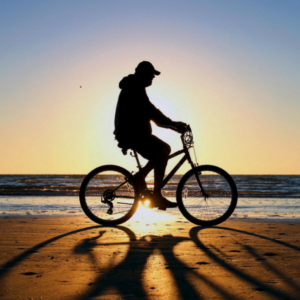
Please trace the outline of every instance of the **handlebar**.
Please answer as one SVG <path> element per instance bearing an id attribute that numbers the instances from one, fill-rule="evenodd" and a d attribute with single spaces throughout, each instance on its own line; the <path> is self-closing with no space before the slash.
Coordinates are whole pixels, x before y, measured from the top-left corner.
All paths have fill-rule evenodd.
<path id="1" fill-rule="evenodd" d="M 191 133 L 192 135 L 192 131 L 190 125 L 188 125 L 185 127 L 185 131 L 181 134 L 182 139 L 184 136 L 185 135 L 187 134 L 185 133 Z"/>
<path id="2" fill-rule="evenodd" d="M 192 132 L 190 125 L 187 125 L 185 128 L 185 130 L 182 134 L 181 132 L 182 137 L 186 132 Z M 177 128 L 173 126 L 169 126 L 169 128 L 174 130 L 175 131 L 176 131 L 180 133 L 180 132 Z"/>
<path id="3" fill-rule="evenodd" d="M 186 132 L 192 132 L 190 125 L 188 124 L 186 127 Z"/>
<path id="4" fill-rule="evenodd" d="M 188 125 L 186 126 L 186 130 L 185 132 L 181 134 L 181 138 L 182 142 L 185 147 L 189 148 L 194 144 L 192 132 L 190 125 Z"/>

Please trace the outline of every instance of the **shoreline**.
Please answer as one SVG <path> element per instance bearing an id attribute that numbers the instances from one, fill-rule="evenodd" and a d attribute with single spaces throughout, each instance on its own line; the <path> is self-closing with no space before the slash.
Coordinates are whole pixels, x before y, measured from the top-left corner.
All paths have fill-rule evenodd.
<path id="1" fill-rule="evenodd" d="M 0 218 L 14 216 L 50 216 L 84 216 L 78 197 L 68 196 L 0 196 Z M 262 222 L 266 219 L 268 221 L 291 222 L 300 222 L 300 207 L 298 199 L 294 198 L 239 198 L 236 208 L 231 217 L 231 219 L 235 219 L 242 220 L 247 219 L 254 221 Z M 151 210 L 147 210 L 142 213 L 159 217 L 161 220 L 173 215 L 174 219 L 180 219 L 182 216 L 178 209 L 169 209 L 165 212 L 159 211 L 155 209 Z M 176 202 L 176 198 L 171 196 L 167 198 L 171 201 Z"/>

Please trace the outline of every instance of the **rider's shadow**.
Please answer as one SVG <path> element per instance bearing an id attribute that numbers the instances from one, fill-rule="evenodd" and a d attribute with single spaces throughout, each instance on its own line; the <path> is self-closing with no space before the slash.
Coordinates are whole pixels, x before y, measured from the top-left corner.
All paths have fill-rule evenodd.
<path id="1" fill-rule="evenodd" d="M 164 256 L 168 266 L 175 264 L 176 269 L 174 278 L 182 277 L 177 266 L 182 264 L 175 258 L 172 249 L 179 243 L 190 239 L 182 237 L 174 237 L 171 235 L 163 236 L 147 235 L 137 239 L 136 235 L 128 228 L 119 226 L 118 229 L 126 233 L 130 240 L 127 244 L 128 248 L 127 254 L 124 260 L 116 266 L 112 266 L 96 278 L 92 286 L 88 292 L 88 296 L 92 298 L 102 295 L 109 295 L 117 290 L 119 295 L 124 298 L 129 297 L 147 299 L 149 294 L 154 291 L 155 287 L 145 287 L 144 281 L 146 269 L 145 268 L 147 264 L 152 263 L 148 261 L 151 256 L 158 251 Z M 79 254 L 88 255 L 91 263 L 96 265 L 97 259 L 93 249 L 97 246 L 101 245 L 101 239 L 106 233 L 102 230 L 98 236 L 85 239 L 74 248 L 74 253 Z M 193 297 L 189 299 L 200 299 L 188 281 L 181 281 L 180 287 L 182 287 L 184 292 L 185 296 L 190 295 Z M 157 276 L 159 273 L 155 275 L 155 271 L 151 276 Z M 114 243 L 115 247 L 119 245 L 118 243 Z M 169 268 L 172 273 L 172 267 Z M 120 244 L 125 245 L 122 241 Z"/>
<path id="2" fill-rule="evenodd" d="M 141 239 L 138 245 L 139 251 L 135 251 L 133 248 L 134 241 L 137 241 L 135 234 L 128 228 L 121 226 L 117 228 L 129 236 L 130 241 L 126 243 L 129 246 L 125 259 L 116 266 L 106 266 L 104 271 L 95 279 L 92 286 L 88 291 L 88 296 L 92 298 L 101 295 L 108 295 L 115 294 L 117 289 L 120 296 L 127 297 L 133 295 L 145 299 L 147 294 L 140 282 L 140 278 L 142 278 L 142 268 L 139 266 L 143 266 L 146 264 L 148 256 L 147 251 L 143 251 L 147 246 Z M 101 245 L 101 237 L 109 234 L 110 227 L 103 227 L 98 236 L 85 239 L 74 248 L 74 252 L 77 254 L 88 255 L 89 259 L 92 264 L 97 264 L 98 262 L 96 255 L 93 251 L 95 247 Z M 114 243 L 114 246 L 124 245 L 124 241 L 120 243 Z M 138 283 L 135 278 L 139 278 Z M 82 298 L 85 299 L 86 295 Z M 110 256 L 108 260 L 112 257 Z M 116 227 L 114 227 L 115 231 Z"/>

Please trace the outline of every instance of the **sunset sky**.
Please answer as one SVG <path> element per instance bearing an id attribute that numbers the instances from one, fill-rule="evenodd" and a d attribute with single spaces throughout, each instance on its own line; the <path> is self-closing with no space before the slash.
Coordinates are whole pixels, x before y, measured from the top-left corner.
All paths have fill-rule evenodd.
<path id="1" fill-rule="evenodd" d="M 119 92 L 118 83 L 125 76 L 133 72 L 139 61 L 149 60 L 161 73 L 147 90 L 150 100 L 162 111 L 173 120 L 189 123 L 193 130 L 199 164 L 212 164 L 220 166 L 232 174 L 300 174 L 300 1 L 253 0 L 171 1 L 74 1 L 10 1 L 1 1 L 0 14 L 0 174 L 85 174 L 95 167 L 105 164 L 116 164 L 135 171 L 136 162 L 129 156 L 123 156 L 114 139 L 114 114 Z M 159 129 L 154 125 L 154 133 L 169 143 L 174 151 L 180 149 L 179 135 L 171 130 Z M 187 171 L 189 166 L 185 165 L 179 173 Z"/>

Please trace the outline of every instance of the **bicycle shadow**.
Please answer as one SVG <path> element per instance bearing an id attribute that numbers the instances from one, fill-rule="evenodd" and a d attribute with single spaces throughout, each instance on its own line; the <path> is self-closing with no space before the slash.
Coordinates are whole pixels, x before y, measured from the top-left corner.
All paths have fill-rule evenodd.
<path id="1" fill-rule="evenodd" d="M 168 265 L 172 265 L 176 262 L 180 262 L 175 257 L 172 250 L 178 243 L 190 240 L 184 237 L 175 237 L 171 235 L 158 236 L 154 235 L 147 235 L 143 236 L 138 239 L 133 231 L 123 226 L 113 227 L 122 231 L 128 235 L 130 239 L 126 256 L 120 264 L 109 269 L 96 278 L 92 288 L 87 293 L 89 298 L 99 297 L 106 294 L 109 290 L 113 289 L 118 291 L 120 297 L 127 297 L 141 299 L 147 299 L 151 291 L 147 290 L 144 285 L 143 280 L 145 267 L 149 259 L 158 249 L 166 259 Z M 188 281 L 182 281 L 182 276 L 176 271 L 175 273 L 177 281 L 176 287 L 182 298 L 187 297 L 190 299 L 201 299 Z M 84 254 L 88 253 L 91 263 L 96 263 L 97 259 L 91 250 L 93 247 L 101 245 L 94 242 L 98 239 L 94 237 L 92 240 L 88 238 L 79 243 L 74 249 L 74 253 L 80 253 Z M 124 243 L 114 243 L 115 246 L 124 245 Z M 103 230 L 98 237 L 100 240 L 103 235 Z M 86 299 L 86 295 L 84 297 L 78 299 Z M 81 250 L 85 248 L 85 253 Z M 111 227 L 102 227 L 106 229 Z"/>
<path id="2" fill-rule="evenodd" d="M 128 235 L 130 239 L 126 256 L 122 262 L 115 266 L 112 266 L 94 280 L 93 286 L 87 290 L 85 296 L 77 299 L 95 298 L 106 295 L 112 288 L 120 297 L 134 299 L 148 299 L 152 291 L 146 288 L 143 279 L 148 260 L 153 255 L 159 251 L 167 263 L 173 282 L 173 291 L 177 299 L 202 299 L 201 292 L 195 287 L 195 279 L 197 282 L 197 286 L 202 285 L 210 286 L 221 298 L 234 299 L 240 299 L 235 294 L 216 282 L 194 268 L 189 267 L 175 255 L 174 249 L 179 243 L 191 241 L 195 243 L 197 249 L 199 250 L 221 267 L 235 277 L 250 285 L 254 286 L 261 291 L 275 299 L 293 299 L 287 294 L 278 289 L 266 284 L 262 281 L 231 264 L 222 259 L 222 250 L 218 249 L 219 255 L 212 251 L 215 247 L 208 248 L 198 237 L 203 231 L 207 229 L 199 226 L 191 228 L 189 233 L 189 237 L 184 237 L 169 235 L 160 236 L 152 235 L 145 235 L 138 239 L 133 231 L 128 228 L 123 226 L 115 227 Z M 73 248 L 74 253 L 88 254 L 92 264 L 97 263 L 97 259 L 91 250 L 96 246 L 102 245 L 98 241 L 105 236 L 102 230 L 99 236 L 85 239 L 79 243 Z M 252 236 L 261 239 L 276 243 L 300 252 L 300 248 L 287 243 L 264 236 L 241 230 L 223 227 L 210 227 L 210 229 L 215 229 L 234 232 L 240 234 Z M 282 279 L 287 285 L 297 293 L 300 293 L 300 287 L 293 281 L 286 277 L 284 273 L 266 261 L 262 261 L 263 267 L 267 267 L 278 277 Z M 260 257 L 255 248 L 250 246 L 245 246 L 244 249 L 256 259 Z M 190 281 L 192 276 L 194 278 L 194 282 Z"/>
<path id="3" fill-rule="evenodd" d="M 294 251 L 300 252 L 300 248 L 291 244 L 247 231 L 224 227 L 213 227 L 207 228 L 196 226 L 190 229 L 188 236 L 174 236 L 170 234 L 161 236 L 153 235 L 145 235 L 138 238 L 134 231 L 124 226 L 113 227 L 122 232 L 128 237 L 129 242 L 115 242 L 115 246 L 126 245 L 127 251 L 123 260 L 116 265 L 112 264 L 107 266 L 101 274 L 97 274 L 93 284 L 83 291 L 84 296 L 74 295 L 74 299 L 84 299 L 96 297 L 105 296 L 107 291 L 111 288 L 115 289 L 121 297 L 126 298 L 148 299 L 153 291 L 145 285 L 145 270 L 149 264 L 149 258 L 158 252 L 166 261 L 169 274 L 169 282 L 177 299 L 202 299 L 201 292 L 201 287 L 209 285 L 221 298 L 238 299 L 237 295 L 209 277 L 205 270 L 192 268 L 176 255 L 176 247 L 180 244 L 190 242 L 194 243 L 195 251 L 200 255 L 204 255 L 220 267 L 226 270 L 231 276 L 258 288 L 270 297 L 277 299 L 293 299 L 292 297 L 279 289 L 266 284 L 256 276 L 249 274 L 245 271 L 237 268 L 234 264 L 225 260 L 221 250 L 214 246 L 205 244 L 205 239 L 201 239 L 206 230 L 219 230 L 238 234 L 240 236 L 245 235 L 276 244 Z M 93 237 L 80 240 L 72 250 L 74 254 L 86 256 L 90 264 L 95 265 L 99 263 L 98 257 L 93 250 L 97 247 L 101 247 L 107 231 L 111 227 L 97 226 L 91 226 L 62 234 L 38 244 L 23 252 L 2 266 L 0 270 L 0 280 L 4 278 L 10 271 L 36 252 L 41 250 L 54 242 L 79 233 L 94 229 L 100 229 L 99 235 Z M 300 294 L 300 288 L 293 279 L 289 278 L 278 268 L 264 259 L 261 264 L 286 284 L 296 294 Z M 240 244 L 253 259 L 258 259 L 262 258 L 257 248 Z"/>
<path id="4" fill-rule="evenodd" d="M 98 225 L 94 226 L 92 226 L 85 228 L 79 229 L 59 235 L 36 245 L 25 251 L 24 251 L 13 259 L 5 263 L 0 270 L 0 280 L 12 269 L 16 267 L 23 261 L 28 258 L 33 254 L 44 248 L 52 243 L 69 236 L 75 234 L 93 229 L 100 228 L 102 227 Z"/>
<path id="5" fill-rule="evenodd" d="M 208 228 L 200 227 L 195 227 L 190 230 L 189 234 L 191 238 L 195 243 L 199 249 L 203 251 L 207 256 L 220 266 L 225 269 L 231 273 L 236 277 L 256 287 L 256 290 L 263 291 L 274 299 L 299 299 L 290 296 L 280 290 L 276 288 L 271 287 L 255 277 L 239 269 L 233 265 L 227 262 L 219 256 L 223 254 L 222 250 L 211 247 L 215 252 L 211 250 L 198 238 L 198 234 L 202 231 L 206 230 Z M 255 259 L 260 261 L 264 268 L 268 269 L 279 278 L 283 280 L 287 286 L 289 286 L 294 292 L 294 293 L 299 295 L 300 291 L 300 286 L 291 278 L 287 278 L 285 274 L 278 268 L 271 264 L 263 258 L 253 246 L 247 246 L 240 243 L 236 243 L 241 245 L 249 255 L 250 254 Z M 296 251 L 300 252 L 300 248 L 291 244 L 268 237 L 243 230 L 236 229 L 224 227 L 210 227 L 210 229 L 215 229 L 237 233 L 239 234 L 251 236 L 283 246 Z M 216 250 L 220 255 L 216 255 Z"/>

